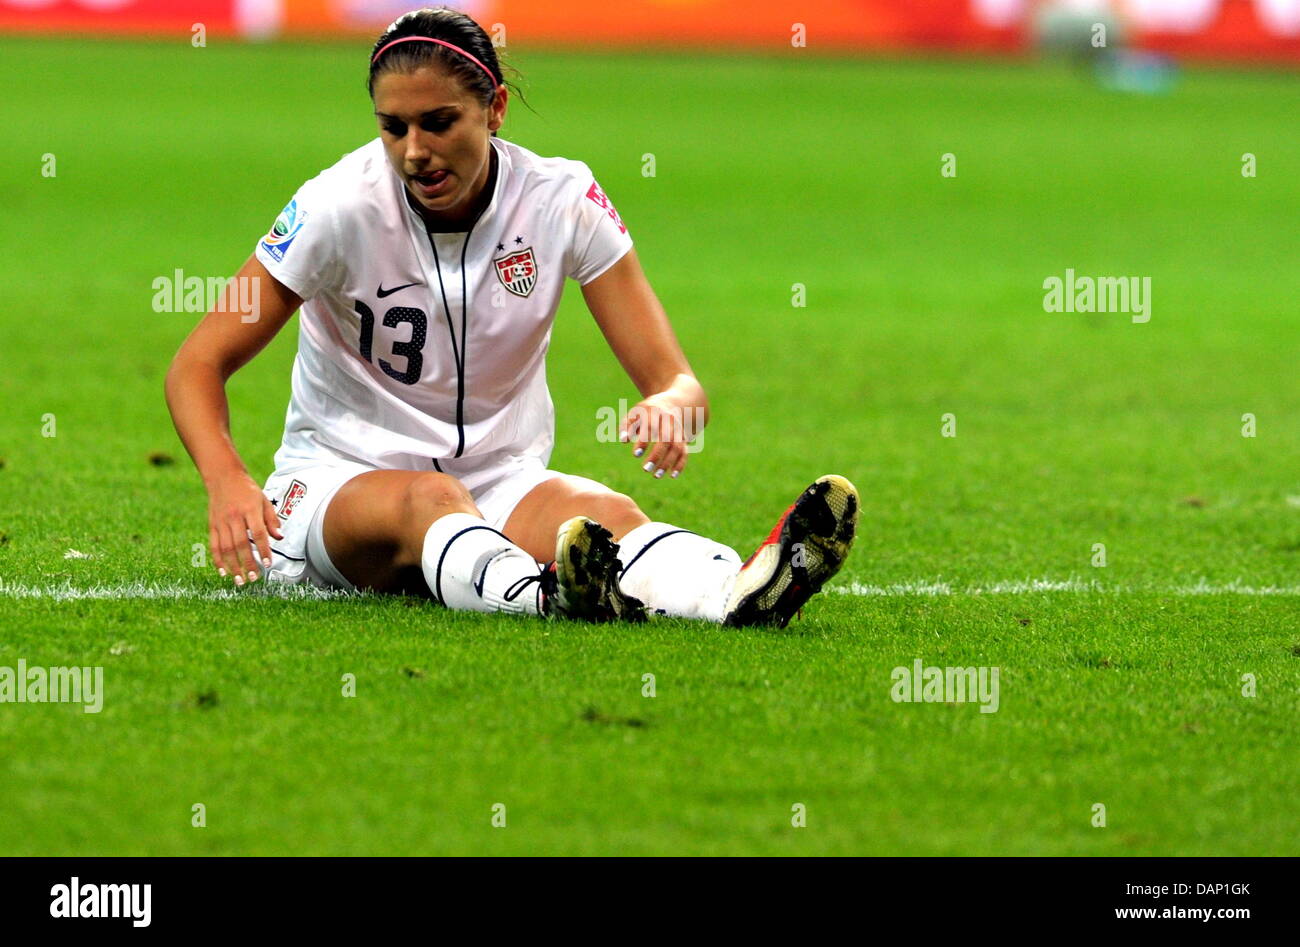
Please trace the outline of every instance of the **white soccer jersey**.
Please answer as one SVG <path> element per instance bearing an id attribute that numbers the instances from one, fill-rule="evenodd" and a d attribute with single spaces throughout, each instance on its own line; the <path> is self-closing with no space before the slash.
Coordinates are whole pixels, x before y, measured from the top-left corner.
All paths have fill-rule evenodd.
<path id="1" fill-rule="evenodd" d="M 554 411 L 545 378 L 545 355 L 566 276 L 586 285 L 619 260 L 633 245 L 626 228 L 584 162 L 541 157 L 514 143 L 492 138 L 499 164 L 491 202 L 468 233 L 428 233 L 377 137 L 303 185 L 254 251 L 273 276 L 304 299 L 284 438 L 276 457 L 277 469 L 338 457 L 385 469 L 438 470 L 438 461 L 524 454 L 548 462 L 554 437 Z"/>

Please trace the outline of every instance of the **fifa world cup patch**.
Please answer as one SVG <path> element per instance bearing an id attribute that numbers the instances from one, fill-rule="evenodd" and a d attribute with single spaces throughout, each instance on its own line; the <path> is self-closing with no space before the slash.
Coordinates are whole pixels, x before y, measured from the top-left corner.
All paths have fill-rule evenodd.
<path id="1" fill-rule="evenodd" d="M 495 270 L 500 280 L 507 290 L 518 296 L 527 297 L 536 283 L 538 271 L 533 249 L 529 247 L 523 250 L 513 252 L 494 260 Z"/>
<path id="2" fill-rule="evenodd" d="M 283 210 L 277 218 L 270 231 L 261 241 L 262 248 L 278 262 L 282 261 L 290 245 L 300 230 L 308 215 L 305 211 L 299 209 L 294 198 Z"/>
<path id="3" fill-rule="evenodd" d="M 295 478 L 287 489 L 277 509 L 278 516 L 282 519 L 287 519 L 292 513 L 297 504 L 305 495 L 307 488 L 305 484 Z"/>

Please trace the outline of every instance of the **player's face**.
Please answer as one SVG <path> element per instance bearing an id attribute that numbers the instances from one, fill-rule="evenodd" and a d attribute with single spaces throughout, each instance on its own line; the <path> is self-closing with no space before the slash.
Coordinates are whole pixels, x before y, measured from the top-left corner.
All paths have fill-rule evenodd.
<path id="1" fill-rule="evenodd" d="M 502 127 L 506 106 L 506 89 L 501 87 L 491 107 L 486 109 L 459 81 L 437 68 L 425 67 L 411 73 L 386 72 L 376 80 L 374 88 L 375 111 L 389 161 L 419 205 L 425 209 L 427 217 L 450 224 L 467 223 L 476 210 L 490 173 L 490 133 Z"/>

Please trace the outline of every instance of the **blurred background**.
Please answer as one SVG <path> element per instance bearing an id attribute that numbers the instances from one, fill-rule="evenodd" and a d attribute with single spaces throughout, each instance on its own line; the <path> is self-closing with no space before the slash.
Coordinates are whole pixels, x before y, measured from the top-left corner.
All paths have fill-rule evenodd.
<path id="1" fill-rule="evenodd" d="M 454 5 L 484 24 L 507 23 L 513 41 L 588 48 L 653 44 L 744 48 L 789 46 L 794 22 L 804 25 L 809 47 L 849 49 L 937 49 L 1009 53 L 1024 49 L 1036 41 L 1059 42 L 1079 27 L 1101 22 L 1135 48 L 1207 59 L 1300 62 L 1300 0 L 807 0 L 798 4 L 780 0 L 643 0 L 615 3 L 595 0 L 465 0 Z M 401 0 L 0 0 L 0 30 L 145 34 L 169 34 L 201 21 L 211 34 L 265 38 L 281 36 L 328 36 L 360 32 L 368 35 L 415 5 Z"/>

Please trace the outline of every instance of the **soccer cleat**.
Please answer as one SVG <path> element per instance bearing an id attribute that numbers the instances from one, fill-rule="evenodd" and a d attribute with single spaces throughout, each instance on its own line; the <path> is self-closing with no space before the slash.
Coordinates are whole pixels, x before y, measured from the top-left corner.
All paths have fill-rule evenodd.
<path id="1" fill-rule="evenodd" d="M 726 606 L 723 623 L 728 626 L 773 625 L 784 627 L 801 607 L 838 571 L 850 551 L 856 531 L 859 502 L 857 490 L 845 477 L 827 474 L 810 485 L 781 517 L 767 538 L 742 566 Z"/>
<path id="2" fill-rule="evenodd" d="M 622 592 L 618 583 L 623 566 L 618 557 L 619 548 L 609 531 L 593 520 L 580 516 L 564 522 L 557 533 L 555 561 L 544 570 L 543 589 L 543 613 L 548 617 L 562 617 L 599 623 L 619 620 L 637 622 L 646 620 L 646 610 L 641 601 Z"/>

